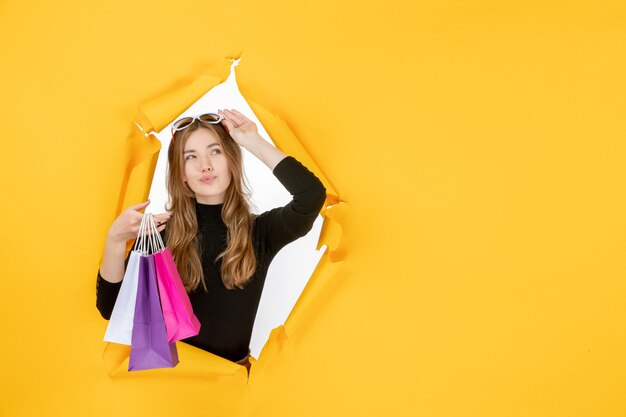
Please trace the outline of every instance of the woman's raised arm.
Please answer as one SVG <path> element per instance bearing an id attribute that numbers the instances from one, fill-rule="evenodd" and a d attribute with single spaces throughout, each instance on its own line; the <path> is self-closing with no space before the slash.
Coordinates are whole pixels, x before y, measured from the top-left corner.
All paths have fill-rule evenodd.
<path id="1" fill-rule="evenodd" d="M 221 111 L 217 111 L 224 116 L 223 123 L 226 129 L 235 142 L 249 151 L 269 167 L 273 171 L 277 164 L 287 156 L 284 153 L 265 140 L 258 134 L 258 130 L 256 124 L 245 116 L 236 110 L 231 111 L 227 110 Z"/>

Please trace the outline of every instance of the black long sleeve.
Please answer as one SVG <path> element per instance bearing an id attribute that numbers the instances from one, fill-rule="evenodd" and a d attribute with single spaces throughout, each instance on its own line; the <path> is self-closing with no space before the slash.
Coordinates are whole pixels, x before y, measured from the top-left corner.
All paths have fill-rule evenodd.
<path id="1" fill-rule="evenodd" d="M 96 284 L 96 305 L 102 317 L 108 320 L 110 319 L 114 305 L 121 287 L 122 281 L 115 283 L 108 282 L 103 278 L 99 269 Z M 130 257 L 130 252 L 125 259 L 125 266 L 125 271 Z"/>
<path id="2" fill-rule="evenodd" d="M 319 213 L 326 198 L 326 189 L 318 178 L 303 165 L 293 157 L 289 156 L 281 160 L 272 172 L 292 196 L 292 201 L 285 206 L 272 209 L 258 216 L 256 232 L 262 233 L 262 242 L 266 244 L 265 250 L 273 256 L 285 245 L 307 234 L 311 229 Z"/>
<path id="3" fill-rule="evenodd" d="M 256 216 L 252 233 L 254 250 L 257 260 L 257 269 L 243 289 L 228 290 L 223 284 L 220 273 L 221 261 L 215 262 L 216 256 L 226 248 L 226 226 L 221 218 L 222 204 L 212 205 L 196 203 L 203 272 L 208 291 L 204 291 L 201 286 L 189 295 L 194 312 L 201 323 L 200 335 L 183 340 L 187 343 L 234 361 L 246 356 L 261 295 L 270 262 L 281 248 L 310 231 L 325 201 L 326 191 L 321 181 L 294 157 L 287 156 L 275 166 L 273 173 L 294 198 L 285 206 L 272 209 Z M 97 306 L 103 317 L 108 319 L 121 285 L 108 283 L 98 274 Z"/>

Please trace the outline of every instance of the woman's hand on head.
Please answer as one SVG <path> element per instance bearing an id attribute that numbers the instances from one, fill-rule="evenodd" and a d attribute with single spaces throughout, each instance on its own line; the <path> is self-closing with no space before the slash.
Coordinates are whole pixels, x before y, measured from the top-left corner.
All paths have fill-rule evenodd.
<path id="1" fill-rule="evenodd" d="M 107 239 L 118 242 L 124 242 L 137 237 L 142 219 L 144 214 L 139 211 L 146 208 L 150 204 L 149 200 L 129 207 L 117 217 L 110 227 Z M 159 214 L 154 214 L 153 217 L 157 226 L 157 230 L 160 232 L 166 227 L 167 220 L 171 217 L 171 213 L 163 213 Z"/>
<path id="2" fill-rule="evenodd" d="M 255 140 L 260 138 L 256 124 L 251 120 L 237 110 L 233 109 L 229 111 L 225 109 L 217 111 L 225 118 L 221 122 L 235 142 L 241 146 L 245 146 L 245 144 L 251 140 Z"/>

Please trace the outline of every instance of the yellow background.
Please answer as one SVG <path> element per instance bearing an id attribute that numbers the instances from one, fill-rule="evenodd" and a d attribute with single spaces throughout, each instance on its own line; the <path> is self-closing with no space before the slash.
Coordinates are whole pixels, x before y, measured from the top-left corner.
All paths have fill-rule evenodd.
<path id="1" fill-rule="evenodd" d="M 494 2 L 482 1 L 252 2 L 150 1 L 136 2 L 12 2 L 0 4 L 2 166 L 0 317 L 2 335 L 0 405 L 1 416 L 67 415 L 236 416 L 401 415 L 454 416 L 626 416 L 626 350 L 625 215 L 626 145 L 624 139 L 626 9 L 621 2 Z M 95 308 L 95 279 L 108 227 L 115 218 L 134 139 L 128 135 L 140 104 L 190 83 L 224 59 L 242 54 L 237 76 L 243 95 L 282 117 L 350 209 L 342 224 L 346 252 L 342 267 L 317 307 L 293 336 L 276 332 L 246 382 L 245 371 L 229 374 L 137 373 L 108 376 L 103 359 L 105 322 Z"/>

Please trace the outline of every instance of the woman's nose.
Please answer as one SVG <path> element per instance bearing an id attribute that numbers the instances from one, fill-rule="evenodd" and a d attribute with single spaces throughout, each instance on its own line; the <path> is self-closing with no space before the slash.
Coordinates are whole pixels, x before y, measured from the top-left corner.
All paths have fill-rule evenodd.
<path id="1" fill-rule="evenodd" d="M 206 156 L 202 156 L 201 159 L 201 171 L 204 172 L 212 171 L 213 169 L 212 165 L 211 160 L 210 158 Z"/>

